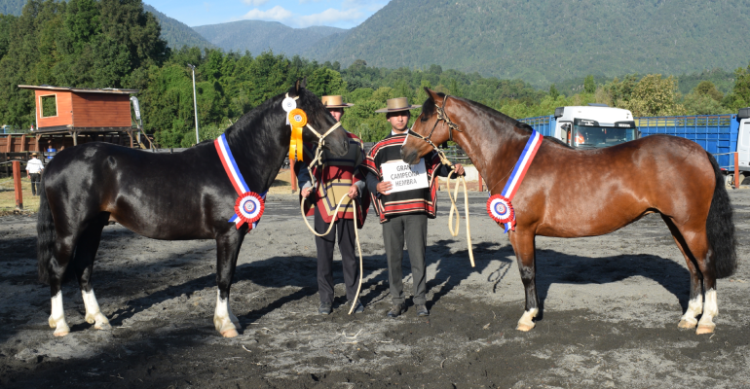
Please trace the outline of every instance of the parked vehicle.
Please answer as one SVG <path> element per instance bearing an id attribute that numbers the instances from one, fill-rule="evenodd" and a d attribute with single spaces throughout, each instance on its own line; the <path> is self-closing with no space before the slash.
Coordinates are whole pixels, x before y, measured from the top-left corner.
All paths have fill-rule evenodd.
<path id="1" fill-rule="evenodd" d="M 614 108 L 599 104 L 591 104 L 587 106 L 570 106 L 557 108 L 554 115 L 525 118 L 519 120 L 529 125 L 544 136 L 552 136 L 566 143 L 575 148 L 585 149 L 606 147 L 632 140 L 637 139 L 639 135 L 632 114 L 629 110 Z"/>
<path id="2" fill-rule="evenodd" d="M 694 141 L 716 157 L 729 182 L 734 181 L 734 153 L 738 153 L 738 168 L 740 175 L 740 182 L 745 185 L 750 184 L 750 108 L 741 108 L 737 114 L 686 116 L 660 117 L 644 117 L 636 119 L 636 124 L 643 136 L 658 134 L 667 134 L 686 138 Z"/>

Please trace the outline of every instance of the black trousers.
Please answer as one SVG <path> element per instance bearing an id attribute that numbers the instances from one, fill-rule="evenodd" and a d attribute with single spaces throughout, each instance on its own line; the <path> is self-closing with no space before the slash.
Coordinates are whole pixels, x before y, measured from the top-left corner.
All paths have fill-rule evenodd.
<path id="1" fill-rule="evenodd" d="M 39 192 L 41 179 L 41 174 L 39 173 L 30 173 L 29 176 L 30 176 L 32 195 L 37 195 L 38 192 L 41 196 L 41 193 Z"/>
<path id="2" fill-rule="evenodd" d="M 354 301 L 359 281 L 359 266 L 355 251 L 356 238 L 354 228 L 356 228 L 352 219 L 338 219 L 328 235 L 321 237 L 316 236 L 317 256 L 317 276 L 320 299 L 321 303 L 332 303 L 334 298 L 333 263 L 334 244 L 337 236 L 342 257 L 343 271 L 347 300 Z M 315 231 L 323 234 L 329 226 L 323 219 L 316 206 L 315 211 Z"/>
<path id="3" fill-rule="evenodd" d="M 427 235 L 427 214 L 408 214 L 389 218 L 383 225 L 383 235 L 388 265 L 390 293 L 394 304 L 403 304 L 405 300 L 402 281 L 403 277 L 402 266 L 404 243 L 407 245 L 413 281 L 413 304 L 426 304 L 426 277 L 425 254 Z"/>

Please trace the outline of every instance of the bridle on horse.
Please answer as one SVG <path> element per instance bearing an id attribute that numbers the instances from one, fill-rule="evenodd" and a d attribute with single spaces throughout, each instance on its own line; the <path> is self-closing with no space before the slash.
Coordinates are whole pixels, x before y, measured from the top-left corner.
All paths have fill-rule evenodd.
<path id="1" fill-rule="evenodd" d="M 449 166 L 452 169 L 448 176 L 447 185 L 448 194 L 452 204 L 449 216 L 449 221 L 448 225 L 452 236 L 458 236 L 460 223 L 460 215 L 454 198 L 457 198 L 459 185 L 463 184 L 464 191 L 467 235 L 467 243 L 471 265 L 475 267 L 471 237 L 470 233 L 468 196 L 466 182 L 463 176 L 458 177 L 458 183 L 455 190 L 455 194 L 451 195 L 450 184 L 450 176 L 455 172 L 455 167 L 442 150 L 440 150 L 430 139 L 439 123 L 443 122 L 448 126 L 449 136 L 449 140 L 453 141 L 452 130 L 463 132 L 448 116 L 444 109 L 449 96 L 445 95 L 441 106 L 436 105 L 437 117 L 436 121 L 429 135 L 425 137 L 415 132 L 409 127 L 408 136 L 414 136 L 428 143 L 438 155 L 442 164 Z M 454 211 L 456 215 L 455 229 L 452 222 Z M 432 175 L 431 182 L 435 177 L 435 170 Z"/>
<path id="2" fill-rule="evenodd" d="M 442 151 L 430 140 L 437 126 L 440 122 L 444 122 L 448 126 L 449 136 L 449 140 L 453 142 L 453 138 L 452 134 L 453 130 L 460 132 L 463 131 L 459 129 L 458 125 L 452 122 L 445 111 L 445 106 L 449 95 L 445 95 L 443 101 L 442 106 L 436 106 L 437 118 L 433 127 L 428 136 L 425 137 L 415 132 L 409 127 L 408 134 L 426 142 L 437 152 L 441 159 L 441 162 L 449 166 L 453 166 Z"/>

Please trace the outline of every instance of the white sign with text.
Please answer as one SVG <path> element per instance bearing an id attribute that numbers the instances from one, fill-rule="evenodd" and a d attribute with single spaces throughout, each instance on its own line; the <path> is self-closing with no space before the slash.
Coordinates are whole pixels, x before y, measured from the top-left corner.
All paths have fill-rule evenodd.
<path id="1" fill-rule="evenodd" d="M 414 165 L 410 165 L 403 161 L 392 161 L 384 163 L 381 166 L 384 181 L 393 183 L 393 187 L 389 193 L 401 192 L 410 190 L 427 188 L 429 184 L 424 158 Z"/>

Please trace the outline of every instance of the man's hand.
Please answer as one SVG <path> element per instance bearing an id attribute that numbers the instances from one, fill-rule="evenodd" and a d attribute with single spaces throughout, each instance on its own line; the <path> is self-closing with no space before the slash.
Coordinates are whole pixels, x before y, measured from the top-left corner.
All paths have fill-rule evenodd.
<path id="1" fill-rule="evenodd" d="M 348 192 L 348 196 L 352 199 L 354 199 L 358 197 L 359 195 L 359 191 L 356 185 L 351 185 L 349 190 Z"/>
<path id="2" fill-rule="evenodd" d="M 301 190 L 301 195 L 303 198 L 307 198 L 311 193 L 312 191 L 312 187 L 308 187 Z"/>
<path id="3" fill-rule="evenodd" d="M 384 182 L 386 181 L 378 183 L 377 187 L 376 187 L 378 192 L 383 195 L 388 195 L 390 191 L 393 187 L 393 184 L 390 182 Z"/>
<path id="4" fill-rule="evenodd" d="M 465 172 L 464 167 L 459 163 L 457 163 L 454 165 L 455 169 L 455 174 L 459 175 L 457 176 L 461 176 L 465 175 Z"/>

